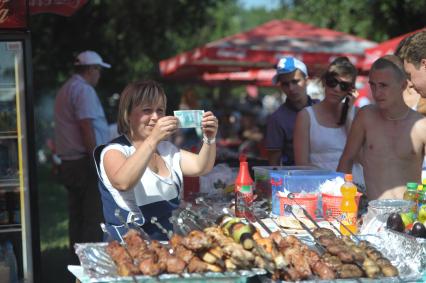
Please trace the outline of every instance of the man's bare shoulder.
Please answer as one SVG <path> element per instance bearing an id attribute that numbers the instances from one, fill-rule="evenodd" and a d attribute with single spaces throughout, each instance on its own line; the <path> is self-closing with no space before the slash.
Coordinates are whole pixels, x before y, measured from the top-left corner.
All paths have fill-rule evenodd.
<path id="1" fill-rule="evenodd" d="M 378 109 L 376 105 L 371 104 L 369 105 L 364 106 L 357 111 L 357 119 L 367 119 L 372 117 L 378 115 Z"/>
<path id="2" fill-rule="evenodd" d="M 426 133 L 426 117 L 415 111 L 414 110 L 411 114 L 412 119 L 415 121 L 415 125 L 414 126 L 420 130 L 425 131 L 425 135 Z"/>

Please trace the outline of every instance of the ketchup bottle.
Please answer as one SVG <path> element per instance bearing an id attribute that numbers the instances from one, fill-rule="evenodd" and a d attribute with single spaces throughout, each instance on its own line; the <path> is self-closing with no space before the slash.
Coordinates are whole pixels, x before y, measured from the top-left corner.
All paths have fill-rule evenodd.
<path id="1" fill-rule="evenodd" d="M 250 175 L 248 165 L 245 155 L 240 155 L 240 166 L 238 175 L 235 181 L 235 215 L 238 217 L 250 217 L 251 213 L 246 209 L 251 207 L 253 200 L 253 180 Z"/>

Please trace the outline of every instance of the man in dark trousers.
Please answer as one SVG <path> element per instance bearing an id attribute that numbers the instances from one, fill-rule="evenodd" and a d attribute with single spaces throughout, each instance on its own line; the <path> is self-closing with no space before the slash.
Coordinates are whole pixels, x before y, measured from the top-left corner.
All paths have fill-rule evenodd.
<path id="1" fill-rule="evenodd" d="M 109 64 L 105 63 L 95 51 L 84 51 L 78 55 L 74 64 L 75 68 L 75 74 L 65 82 L 57 94 L 54 111 L 55 125 L 55 138 L 57 153 L 61 160 L 60 171 L 60 178 L 68 193 L 69 225 L 69 239 L 72 258 L 72 263 L 79 263 L 74 251 L 74 244 L 84 242 L 97 242 L 102 241 L 102 232 L 99 225 L 103 220 L 102 208 L 98 184 L 98 180 L 92 156 L 95 146 L 108 142 L 110 137 L 108 124 L 102 106 L 94 88 L 98 84 L 101 74 L 101 68 L 110 68 Z"/>

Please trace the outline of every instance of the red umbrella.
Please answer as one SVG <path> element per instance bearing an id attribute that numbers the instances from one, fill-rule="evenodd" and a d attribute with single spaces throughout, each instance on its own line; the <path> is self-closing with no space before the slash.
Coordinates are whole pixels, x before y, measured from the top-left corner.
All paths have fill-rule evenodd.
<path id="1" fill-rule="evenodd" d="M 366 49 L 365 52 L 365 59 L 363 63 L 362 70 L 367 71 L 368 71 L 373 63 L 379 58 L 385 55 L 392 54 L 393 54 L 397 46 L 401 40 L 410 35 L 418 32 L 424 29 L 425 28 L 417 30 L 416 30 L 399 36 L 383 42 L 374 47 Z"/>
<path id="2" fill-rule="evenodd" d="M 364 49 L 374 46 L 376 43 L 354 36 L 345 33 L 323 28 L 319 28 L 311 25 L 291 20 L 273 20 L 248 31 L 224 38 L 207 44 L 190 51 L 185 52 L 160 62 L 160 71 L 165 78 L 176 79 L 188 79 L 203 80 L 203 73 L 227 73 L 261 69 L 272 69 L 280 57 L 287 56 L 294 56 L 304 61 L 308 66 L 311 72 L 325 67 L 337 56 L 347 56 L 357 65 L 361 66 L 364 56 Z"/>

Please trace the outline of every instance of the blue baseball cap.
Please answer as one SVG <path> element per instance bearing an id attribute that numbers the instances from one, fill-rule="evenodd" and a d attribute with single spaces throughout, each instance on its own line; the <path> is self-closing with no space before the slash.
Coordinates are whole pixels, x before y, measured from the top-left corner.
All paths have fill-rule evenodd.
<path id="1" fill-rule="evenodd" d="M 277 80 L 279 75 L 293 72 L 297 69 L 299 69 L 306 76 L 308 76 L 307 68 L 305 64 L 301 61 L 293 57 L 284 57 L 279 60 L 279 61 L 276 68 L 276 73 L 272 79 L 273 84 L 277 84 Z"/>

